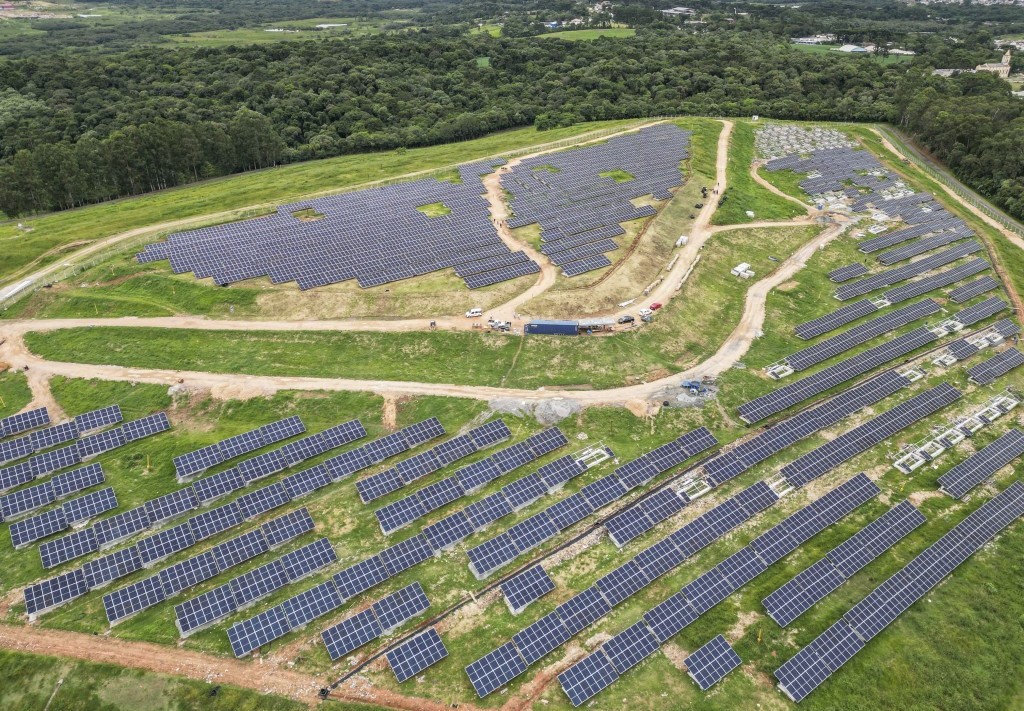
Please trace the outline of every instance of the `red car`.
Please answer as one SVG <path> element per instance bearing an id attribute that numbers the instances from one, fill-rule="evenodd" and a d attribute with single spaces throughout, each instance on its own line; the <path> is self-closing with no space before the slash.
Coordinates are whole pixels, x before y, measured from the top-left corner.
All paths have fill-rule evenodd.
<path id="1" fill-rule="evenodd" d="M 657 302 L 650 304 L 649 308 L 650 308 L 651 311 L 655 311 L 661 308 L 662 308 L 662 304 Z"/>

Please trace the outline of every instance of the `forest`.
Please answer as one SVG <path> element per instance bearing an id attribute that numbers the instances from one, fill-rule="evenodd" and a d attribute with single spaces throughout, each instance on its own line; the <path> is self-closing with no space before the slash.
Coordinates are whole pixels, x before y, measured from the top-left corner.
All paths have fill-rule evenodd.
<path id="1" fill-rule="evenodd" d="M 1010 85 L 989 76 L 931 77 L 932 66 L 970 67 L 996 57 L 991 34 L 983 28 L 967 28 L 956 44 L 934 34 L 902 36 L 920 54 L 912 63 L 898 64 L 832 53 L 806 53 L 789 45 L 784 32 L 827 30 L 807 21 L 808 12 L 770 5 L 734 26 L 719 14 L 697 29 L 666 22 L 649 2 L 630 4 L 639 26 L 636 37 L 572 43 L 539 36 L 538 6 L 569 13 L 574 3 L 507 3 L 478 0 L 431 26 L 405 32 L 334 41 L 285 42 L 217 48 L 140 45 L 123 52 L 51 52 L 0 62 L 0 209 L 9 217 L 62 209 L 157 190 L 207 178 L 286 163 L 359 152 L 392 150 L 463 140 L 508 128 L 534 125 L 542 129 L 584 121 L 664 115 L 763 116 L 785 119 L 895 122 L 949 163 L 959 176 L 1018 216 L 1024 216 L 1023 102 L 1010 94 Z M 240 9 L 294 15 L 303 4 L 290 0 L 271 10 L 260 0 L 218 0 L 210 5 L 241 21 Z M 471 12 L 503 12 L 505 36 L 466 32 Z M 913 9 L 892 20 L 890 31 L 934 21 Z M 857 19 L 846 3 L 828 0 L 833 24 Z M 443 0 L 423 0 L 410 6 L 434 19 L 449 5 Z M 872 0 L 857 21 L 872 23 L 879 17 Z M 361 12 L 377 12 L 380 0 L 360 0 Z"/>

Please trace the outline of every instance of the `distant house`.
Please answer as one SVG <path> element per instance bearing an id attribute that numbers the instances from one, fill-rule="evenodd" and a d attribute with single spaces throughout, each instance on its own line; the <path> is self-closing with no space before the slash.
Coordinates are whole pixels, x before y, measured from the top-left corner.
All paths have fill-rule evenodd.
<path id="1" fill-rule="evenodd" d="M 828 44 L 835 41 L 836 37 L 832 34 L 819 34 L 813 36 L 805 37 L 791 38 L 791 42 L 795 44 L 808 45 L 813 45 Z"/>
<path id="2" fill-rule="evenodd" d="M 847 53 L 864 53 L 870 51 L 866 48 L 858 45 L 847 44 L 838 48 L 836 51 Z"/>
<path id="3" fill-rule="evenodd" d="M 988 72 L 993 73 L 1006 80 L 1009 76 L 1011 66 L 1012 50 L 1007 50 L 1003 56 L 1001 62 L 995 63 L 987 63 L 976 66 L 975 72 Z"/>

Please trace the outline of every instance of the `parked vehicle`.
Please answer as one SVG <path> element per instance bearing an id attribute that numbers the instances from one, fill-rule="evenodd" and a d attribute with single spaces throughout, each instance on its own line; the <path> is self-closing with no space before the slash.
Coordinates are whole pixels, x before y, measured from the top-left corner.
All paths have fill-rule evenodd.
<path id="1" fill-rule="evenodd" d="M 635 322 L 635 318 L 630 315 L 625 315 L 618 318 L 617 323 L 620 324 L 627 324 Z"/>
<path id="2" fill-rule="evenodd" d="M 661 308 L 662 308 L 662 304 L 659 302 L 655 302 L 649 305 L 651 306 L 649 307 L 651 311 L 655 311 Z"/>
<path id="3" fill-rule="evenodd" d="M 483 313 L 481 308 L 473 308 L 466 312 L 465 313 L 465 317 L 470 318 L 475 318 L 482 317 Z"/>
<path id="4" fill-rule="evenodd" d="M 695 204 L 695 208 L 699 209 L 702 208 L 703 208 L 704 204 L 699 202 Z"/>
<path id="5" fill-rule="evenodd" d="M 639 310 L 639 314 L 642 320 L 648 320 L 653 313 L 651 309 L 646 308 L 642 308 Z"/>

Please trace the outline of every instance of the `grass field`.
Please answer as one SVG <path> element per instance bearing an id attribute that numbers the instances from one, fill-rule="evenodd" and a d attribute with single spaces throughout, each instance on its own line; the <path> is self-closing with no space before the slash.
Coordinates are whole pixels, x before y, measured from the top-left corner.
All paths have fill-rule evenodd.
<path id="1" fill-rule="evenodd" d="M 727 171 L 728 183 L 724 202 L 715 212 L 712 222 L 716 225 L 728 225 L 767 220 L 786 220 L 805 214 L 798 206 L 771 192 L 755 182 L 750 175 L 750 167 L 755 156 L 754 140 L 755 126 L 746 121 L 735 121 L 730 141 Z M 754 217 L 747 216 L 746 211 L 753 211 Z M 716 199 L 714 195 L 709 195 L 708 200 Z"/>
<path id="2" fill-rule="evenodd" d="M 33 230 L 27 233 L 18 230 L 14 222 L 0 223 L 0 246 L 5 256 L 0 269 L 0 284 L 12 282 L 30 266 L 39 267 L 56 261 L 75 248 L 115 234 L 191 217 L 220 214 L 210 222 L 222 222 L 238 218 L 254 207 L 266 208 L 320 192 L 342 189 L 372 181 L 397 178 L 411 172 L 436 169 L 501 153 L 568 138 L 603 128 L 632 125 L 637 121 L 612 121 L 584 124 L 541 132 L 531 127 L 503 132 L 466 142 L 384 153 L 356 155 L 295 164 L 213 180 L 138 197 L 21 220 Z"/>
<path id="3" fill-rule="evenodd" d="M 540 37 L 549 38 L 556 38 L 568 41 L 589 41 L 598 39 L 603 37 L 618 38 L 625 38 L 635 36 L 636 32 L 633 28 L 606 28 L 604 29 L 594 29 L 572 30 L 553 32 L 540 35 Z"/>
<path id="4" fill-rule="evenodd" d="M 15 414 L 24 408 L 31 400 L 31 394 L 25 376 L 21 373 L 8 370 L 0 372 L 0 418 Z"/>
<path id="5" fill-rule="evenodd" d="M 405 30 L 413 27 L 413 20 L 363 19 L 352 17 L 323 17 L 304 20 L 284 21 L 264 26 L 212 31 L 168 36 L 167 41 L 179 44 L 216 48 L 234 45 L 257 44 L 285 41 L 297 41 L 323 39 L 338 40 L 379 34 L 389 27 L 400 24 Z M 336 27 L 317 28 L 317 25 L 340 25 Z"/>

